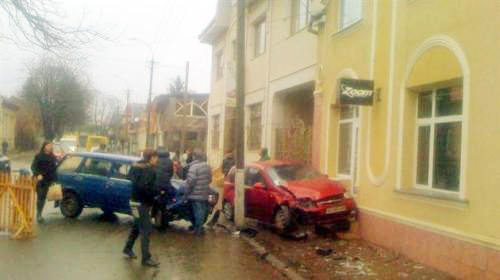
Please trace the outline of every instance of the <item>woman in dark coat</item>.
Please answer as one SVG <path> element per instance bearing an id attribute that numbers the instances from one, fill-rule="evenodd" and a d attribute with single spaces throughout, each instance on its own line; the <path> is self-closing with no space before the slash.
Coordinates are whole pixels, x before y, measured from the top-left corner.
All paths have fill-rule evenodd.
<path id="1" fill-rule="evenodd" d="M 37 184 L 37 221 L 41 224 L 43 221 L 42 214 L 48 190 L 51 184 L 57 180 L 57 175 L 56 171 L 57 165 L 57 160 L 53 153 L 53 147 L 52 143 L 46 141 L 42 145 L 40 152 L 35 156 L 31 166 L 32 171 L 34 176 L 39 180 Z"/>

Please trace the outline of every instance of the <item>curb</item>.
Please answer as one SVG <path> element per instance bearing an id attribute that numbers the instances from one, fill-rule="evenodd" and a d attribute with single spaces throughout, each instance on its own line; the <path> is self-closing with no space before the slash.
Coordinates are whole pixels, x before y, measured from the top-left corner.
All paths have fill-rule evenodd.
<path id="1" fill-rule="evenodd" d="M 259 257 L 267 262 L 276 269 L 280 271 L 283 275 L 292 280 L 305 280 L 296 270 L 290 267 L 284 262 L 279 259 L 263 246 L 254 239 L 244 236 L 240 235 L 239 237 L 246 241 L 250 245 L 253 247 Z M 232 225 L 222 224 L 218 224 L 225 227 L 232 232 L 238 231 L 236 227 Z"/>

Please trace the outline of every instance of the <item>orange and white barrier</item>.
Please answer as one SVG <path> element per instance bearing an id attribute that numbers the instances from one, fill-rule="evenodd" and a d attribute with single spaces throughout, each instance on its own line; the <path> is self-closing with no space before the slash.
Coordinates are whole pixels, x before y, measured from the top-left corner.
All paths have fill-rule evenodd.
<path id="1" fill-rule="evenodd" d="M 36 207 L 36 181 L 29 176 L 12 175 L 8 173 L 0 173 L 0 233 L 8 233 L 12 239 L 17 239 L 26 238 L 35 236 L 34 226 Z"/>

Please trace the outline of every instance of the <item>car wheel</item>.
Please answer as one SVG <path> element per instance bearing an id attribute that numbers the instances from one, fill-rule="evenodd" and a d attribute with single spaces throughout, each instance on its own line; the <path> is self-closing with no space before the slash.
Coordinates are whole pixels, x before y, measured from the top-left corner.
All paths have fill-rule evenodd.
<path id="1" fill-rule="evenodd" d="M 76 194 L 77 193 L 71 192 L 64 192 L 63 199 L 60 206 L 61 211 L 64 216 L 70 218 L 74 218 L 78 217 L 81 213 L 83 209 L 83 206 L 80 200 Z"/>
<path id="2" fill-rule="evenodd" d="M 229 202 L 228 201 L 224 201 L 223 206 L 223 212 L 225 219 L 232 222 L 233 220 L 234 222 L 234 209 L 233 205 Z"/>
<path id="3" fill-rule="evenodd" d="M 276 212 L 274 218 L 274 226 L 277 231 L 282 234 L 285 233 L 292 231 L 295 229 L 295 224 L 293 220 L 292 214 L 288 206 L 280 206 Z"/>

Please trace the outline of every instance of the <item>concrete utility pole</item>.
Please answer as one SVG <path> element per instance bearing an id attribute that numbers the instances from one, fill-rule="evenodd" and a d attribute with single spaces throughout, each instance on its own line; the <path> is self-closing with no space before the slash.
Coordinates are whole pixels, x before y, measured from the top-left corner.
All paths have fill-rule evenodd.
<path id="1" fill-rule="evenodd" d="M 181 134 L 180 145 L 180 151 L 181 155 L 182 155 L 185 149 L 186 133 L 186 115 L 184 110 L 183 109 L 182 118 Z M 188 90 L 189 69 L 189 60 L 186 64 L 185 82 L 183 95 L 182 100 L 182 102 L 183 106 L 187 106 L 186 105 Z"/>
<path id="2" fill-rule="evenodd" d="M 153 78 L 154 62 L 154 58 L 153 55 L 151 60 L 150 77 L 149 94 L 147 106 L 148 108 L 147 122 L 146 141 L 146 147 L 149 148 L 151 147 L 150 131 L 151 109 L 152 89 Z"/>
<path id="3" fill-rule="evenodd" d="M 237 5 L 237 21 L 236 56 L 236 108 L 235 135 L 236 172 L 235 181 L 236 185 L 235 202 L 235 221 L 237 226 L 243 226 L 245 223 L 244 195 L 245 197 L 244 172 L 244 129 L 245 121 L 244 117 L 245 99 L 245 5 L 245 0 L 238 0 Z"/>
<path id="4" fill-rule="evenodd" d="M 152 49 L 150 45 L 147 43 L 143 41 L 136 38 L 130 38 L 130 40 L 137 41 L 142 43 L 148 47 L 151 53 L 151 60 L 150 77 L 149 94 L 147 106 L 148 113 L 147 118 L 146 140 L 146 146 L 148 149 L 151 145 L 150 136 L 150 126 L 151 112 L 151 108 L 152 88 L 153 78 L 154 62 L 155 64 L 154 58 L 154 54 Z"/>

